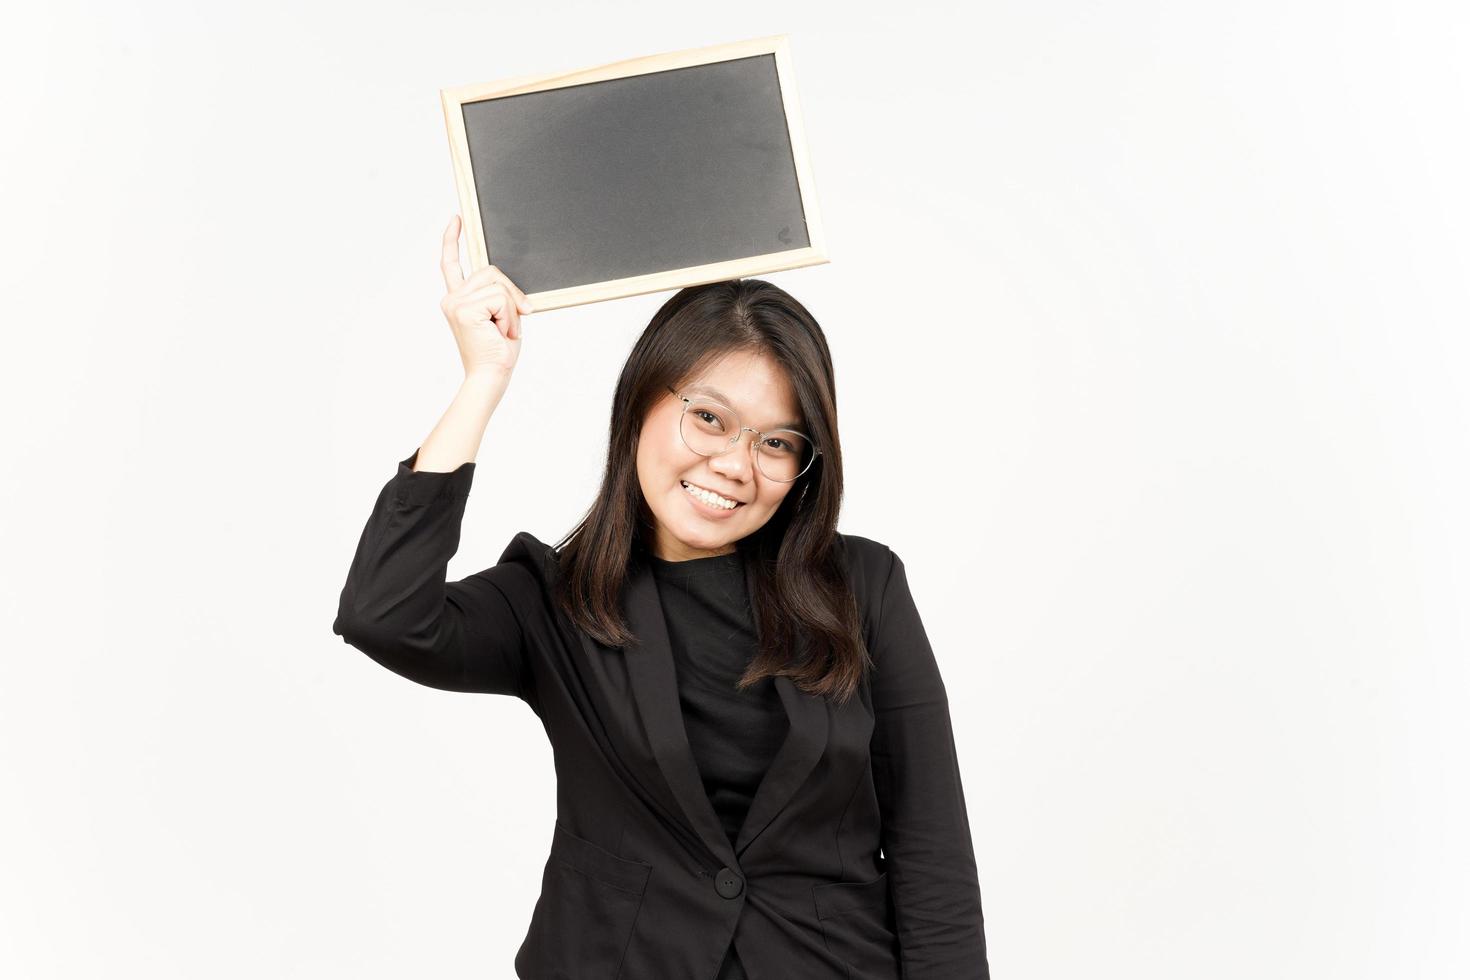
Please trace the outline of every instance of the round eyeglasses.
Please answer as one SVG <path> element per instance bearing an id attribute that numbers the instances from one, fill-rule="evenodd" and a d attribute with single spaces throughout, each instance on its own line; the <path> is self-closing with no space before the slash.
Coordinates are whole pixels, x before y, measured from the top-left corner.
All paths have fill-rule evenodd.
<path id="1" fill-rule="evenodd" d="M 697 394 L 686 396 L 670 386 L 669 391 L 685 403 L 678 425 L 681 439 L 689 449 L 704 456 L 723 455 L 737 446 L 746 428 L 742 427 L 735 410 L 712 396 Z M 749 428 L 757 436 L 751 444 L 757 467 L 766 478 L 776 482 L 791 482 L 803 475 L 822 452 L 814 448 L 810 439 L 796 430 L 783 428 L 762 432 Z"/>

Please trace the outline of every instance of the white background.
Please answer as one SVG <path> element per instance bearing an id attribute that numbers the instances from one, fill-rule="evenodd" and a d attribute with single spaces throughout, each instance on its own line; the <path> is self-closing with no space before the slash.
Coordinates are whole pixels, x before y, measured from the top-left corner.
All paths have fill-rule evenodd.
<path id="1" fill-rule="evenodd" d="M 816 314 L 834 346 L 848 491 L 841 529 L 887 542 L 902 556 L 951 694 L 996 978 L 1464 977 L 1470 969 L 1470 797 L 1466 781 L 1470 483 L 1470 262 L 1470 17 L 1464 4 L 1383 2 L 804 4 L 106 2 L 33 4 L 0 31 L 4 492 L 0 730 L 0 975 L 15 978 L 507 978 L 535 900 L 554 818 L 554 779 L 544 731 L 520 701 L 420 688 L 379 667 L 329 631 L 355 542 L 377 493 L 449 405 L 461 368 L 439 306 L 439 235 L 457 206 L 438 89 L 785 32 L 789 34 L 831 264 L 769 275 Z M 485 438 L 453 578 L 490 566 L 519 529 L 551 542 L 571 527 L 598 489 L 614 377 L 665 292 L 529 316 L 517 375 Z"/>

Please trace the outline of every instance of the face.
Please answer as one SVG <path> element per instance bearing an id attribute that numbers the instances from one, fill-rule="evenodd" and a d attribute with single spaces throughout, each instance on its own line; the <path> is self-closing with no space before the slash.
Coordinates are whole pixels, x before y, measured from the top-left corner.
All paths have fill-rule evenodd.
<path id="1" fill-rule="evenodd" d="M 803 481 L 775 482 L 759 471 L 752 449 L 755 433 L 743 431 L 738 446 L 721 455 L 704 457 L 685 446 L 678 430 L 685 403 L 668 391 L 644 420 L 637 453 L 638 480 L 655 522 L 654 555 L 665 560 L 680 561 L 734 552 L 737 541 L 760 529 L 776 511 L 788 493 Z M 732 353 L 680 388 L 682 394 L 702 385 L 720 394 L 718 399 L 736 411 L 741 425 L 763 432 L 801 418 L 793 390 L 783 371 L 767 354 Z M 686 482 L 740 502 L 733 510 L 711 508 L 684 488 Z"/>

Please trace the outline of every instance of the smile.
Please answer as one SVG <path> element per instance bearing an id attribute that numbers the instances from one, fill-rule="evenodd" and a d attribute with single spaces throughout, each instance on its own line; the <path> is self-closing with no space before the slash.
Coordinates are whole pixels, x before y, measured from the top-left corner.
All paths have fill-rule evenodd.
<path id="1" fill-rule="evenodd" d="M 705 504 L 712 507 L 724 510 L 732 510 L 743 504 L 743 502 L 731 500 L 706 489 L 692 484 L 687 481 L 680 481 L 687 494 Z"/>

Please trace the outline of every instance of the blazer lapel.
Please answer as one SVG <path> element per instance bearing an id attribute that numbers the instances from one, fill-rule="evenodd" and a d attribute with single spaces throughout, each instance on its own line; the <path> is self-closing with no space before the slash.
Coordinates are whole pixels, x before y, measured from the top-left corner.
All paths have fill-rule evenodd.
<path id="1" fill-rule="evenodd" d="M 812 770 L 827 745 L 829 716 L 824 699 L 802 692 L 788 677 L 778 675 L 774 682 L 787 714 L 789 725 L 788 733 L 761 782 L 737 837 L 735 848 L 742 855 L 755 837 L 781 812 Z"/>
<path id="2" fill-rule="evenodd" d="M 807 777 L 824 752 L 828 743 L 830 714 L 825 698 L 803 692 L 786 676 L 778 675 L 773 680 L 788 719 L 788 732 L 759 786 L 736 839 L 736 852 L 742 856 L 749 845 L 786 806 Z M 748 597 L 755 595 L 753 569 L 747 556 L 744 567 Z M 792 660 L 798 662 L 806 656 L 809 645 L 804 635 Z"/>
<path id="3" fill-rule="evenodd" d="M 647 737 L 663 776 L 689 822 L 707 846 L 725 865 L 736 866 L 736 858 L 785 806 L 809 774 L 827 745 L 829 716 L 825 699 L 800 691 L 788 677 L 778 676 L 773 680 L 788 720 L 788 731 L 759 786 L 733 848 L 718 815 L 708 797 L 684 728 L 674 659 L 656 583 L 646 561 L 636 561 L 627 586 L 625 612 L 638 641 L 624 651 L 630 682 Z M 747 594 L 753 595 L 751 570 L 746 562 Z"/>

